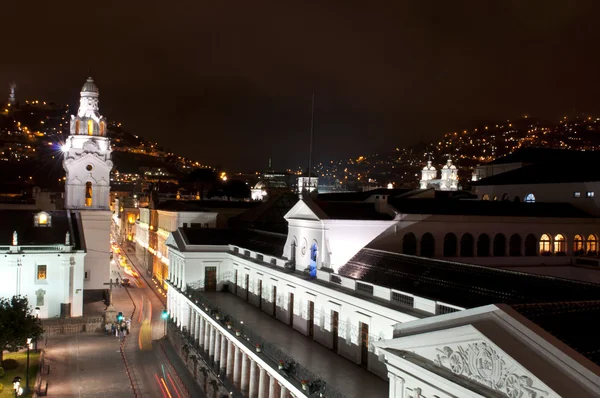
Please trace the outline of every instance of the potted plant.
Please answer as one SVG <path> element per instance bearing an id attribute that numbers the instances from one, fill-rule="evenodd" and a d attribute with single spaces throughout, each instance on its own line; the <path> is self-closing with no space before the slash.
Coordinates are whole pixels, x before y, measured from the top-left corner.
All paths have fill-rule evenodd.
<path id="1" fill-rule="evenodd" d="M 302 389 L 306 391 L 308 389 L 308 385 L 309 381 L 307 380 L 301 380 Z"/>
<path id="2" fill-rule="evenodd" d="M 217 321 L 218 320 L 220 319 L 220 315 L 217 313 L 215 316 Z"/>
<path id="3" fill-rule="evenodd" d="M 237 335 L 238 337 L 241 336 L 241 331 L 239 330 L 235 330 L 236 337 Z"/>
<path id="4" fill-rule="evenodd" d="M 281 370 L 283 369 L 285 364 L 283 360 L 280 360 L 278 364 L 278 369 Z"/>
<path id="5" fill-rule="evenodd" d="M 227 329 L 231 329 L 232 327 L 232 326 L 231 322 L 227 321 L 229 322 L 226 322 Z"/>
<path id="6" fill-rule="evenodd" d="M 262 350 L 262 348 L 260 344 L 256 344 L 255 346 L 257 354 L 258 352 L 259 354 Z"/>

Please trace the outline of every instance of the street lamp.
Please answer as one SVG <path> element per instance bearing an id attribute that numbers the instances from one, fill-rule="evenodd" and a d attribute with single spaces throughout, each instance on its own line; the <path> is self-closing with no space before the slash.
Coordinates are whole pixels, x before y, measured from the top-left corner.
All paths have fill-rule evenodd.
<path id="1" fill-rule="evenodd" d="M 36 318 L 39 318 L 40 310 L 39 306 L 38 308 L 37 306 L 35 309 L 35 314 Z M 36 336 L 35 343 L 35 352 L 39 351 L 38 350 L 38 345 L 37 347 L 38 339 Z"/>
<path id="2" fill-rule="evenodd" d="M 164 321 L 164 335 L 166 338 L 167 331 L 167 327 L 168 313 L 167 309 L 163 309 L 161 316 L 161 317 Z"/>
<path id="3" fill-rule="evenodd" d="M 23 394 L 23 390 L 20 386 L 20 383 L 21 377 L 17 376 L 13 378 L 13 386 L 15 394 L 15 398 L 22 395 Z"/>
<path id="4" fill-rule="evenodd" d="M 27 353 L 26 372 L 26 379 L 25 392 L 29 392 L 29 360 L 30 350 L 31 346 L 32 338 L 27 338 Z"/>

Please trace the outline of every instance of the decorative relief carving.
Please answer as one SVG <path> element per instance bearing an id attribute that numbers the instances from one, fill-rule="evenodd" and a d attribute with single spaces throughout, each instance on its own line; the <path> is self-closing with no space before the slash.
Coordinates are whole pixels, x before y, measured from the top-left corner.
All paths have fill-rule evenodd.
<path id="1" fill-rule="evenodd" d="M 83 150 L 86 152 L 96 152 L 100 150 L 99 145 L 95 142 L 92 140 L 87 140 L 83 145 Z"/>
<path id="2" fill-rule="evenodd" d="M 515 365 L 501 356 L 495 349 L 485 342 L 469 343 L 466 347 L 457 344 L 454 348 L 445 345 L 442 349 L 437 349 L 438 353 L 434 361 L 437 365 L 450 369 L 454 374 L 468 378 L 495 390 L 503 393 L 510 398 L 534 398 L 551 397 L 550 392 L 538 387 L 533 379 L 526 375 L 520 374 L 521 372 Z"/>

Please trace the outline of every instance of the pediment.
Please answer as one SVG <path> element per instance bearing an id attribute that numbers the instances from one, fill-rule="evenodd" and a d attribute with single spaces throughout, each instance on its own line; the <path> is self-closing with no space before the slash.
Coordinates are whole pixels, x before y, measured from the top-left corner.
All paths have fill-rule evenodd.
<path id="1" fill-rule="evenodd" d="M 318 210 L 311 208 L 307 202 L 300 200 L 292 207 L 284 217 L 287 220 L 294 219 L 311 220 L 315 220 L 317 221 L 323 219 L 318 216 Z"/>
<path id="2" fill-rule="evenodd" d="M 387 349 L 410 352 L 434 364 L 438 367 L 452 372 L 452 374 L 467 381 L 475 382 L 489 389 L 511 398 L 560 398 L 560 396 L 514 359 L 501 349 L 472 325 L 467 325 L 458 327 L 415 335 L 392 340 L 380 345 L 383 350 Z M 437 369 L 433 368 L 426 369 L 435 373 Z"/>

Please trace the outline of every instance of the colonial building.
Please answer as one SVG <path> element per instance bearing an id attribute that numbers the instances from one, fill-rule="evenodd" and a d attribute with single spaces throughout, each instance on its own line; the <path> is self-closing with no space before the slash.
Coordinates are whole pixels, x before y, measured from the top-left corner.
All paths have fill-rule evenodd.
<path id="1" fill-rule="evenodd" d="M 437 179 L 437 172 L 435 168 L 432 164 L 431 160 L 428 160 L 427 165 L 422 170 L 422 176 L 420 182 L 420 189 L 426 189 L 433 188 L 437 190 L 448 191 L 454 191 L 458 190 L 458 170 L 454 164 L 449 156 L 447 162 L 441 169 L 441 178 Z"/>
<path id="2" fill-rule="evenodd" d="M 277 367 L 245 348 L 246 340 L 259 339 L 256 333 L 238 338 L 226 329 L 226 313 L 215 316 L 208 292 L 225 290 L 247 301 L 234 304 L 253 306 L 326 347 L 377 375 L 390 386 L 384 395 L 374 388 L 371 393 L 355 390 L 353 382 L 339 383 L 335 371 L 314 376 L 349 397 L 367 396 L 412 397 L 556 397 L 563 396 L 594 397 L 600 388 L 600 368 L 595 353 L 599 347 L 594 333 L 584 324 L 597 317 L 600 286 L 461 263 L 429 259 L 366 247 L 376 238 L 392 231 L 403 222 L 404 214 L 388 204 L 389 198 L 363 202 L 314 200 L 305 195 L 285 216 L 288 226 L 287 234 L 238 229 L 212 230 L 197 228 L 178 228 L 165 242 L 169 252 L 168 307 L 173 320 L 221 365 L 242 392 L 252 395 L 252 382 L 248 385 L 244 380 L 259 380 L 253 386 L 265 396 L 298 396 L 304 392 L 292 378 L 284 379 Z"/>
<path id="3" fill-rule="evenodd" d="M 85 242 L 88 254 L 85 261 L 86 280 L 84 286 L 86 290 L 98 290 L 103 289 L 110 276 L 110 233 L 111 229 L 110 192 L 110 173 L 112 166 L 110 141 L 106 134 L 106 120 L 99 113 L 99 91 L 92 78 L 88 78 L 80 93 L 80 104 L 77 114 L 71 116 L 70 134 L 62 147 L 63 157 L 63 166 L 66 172 L 65 195 L 65 208 L 69 210 L 77 210 L 82 222 Z"/>

